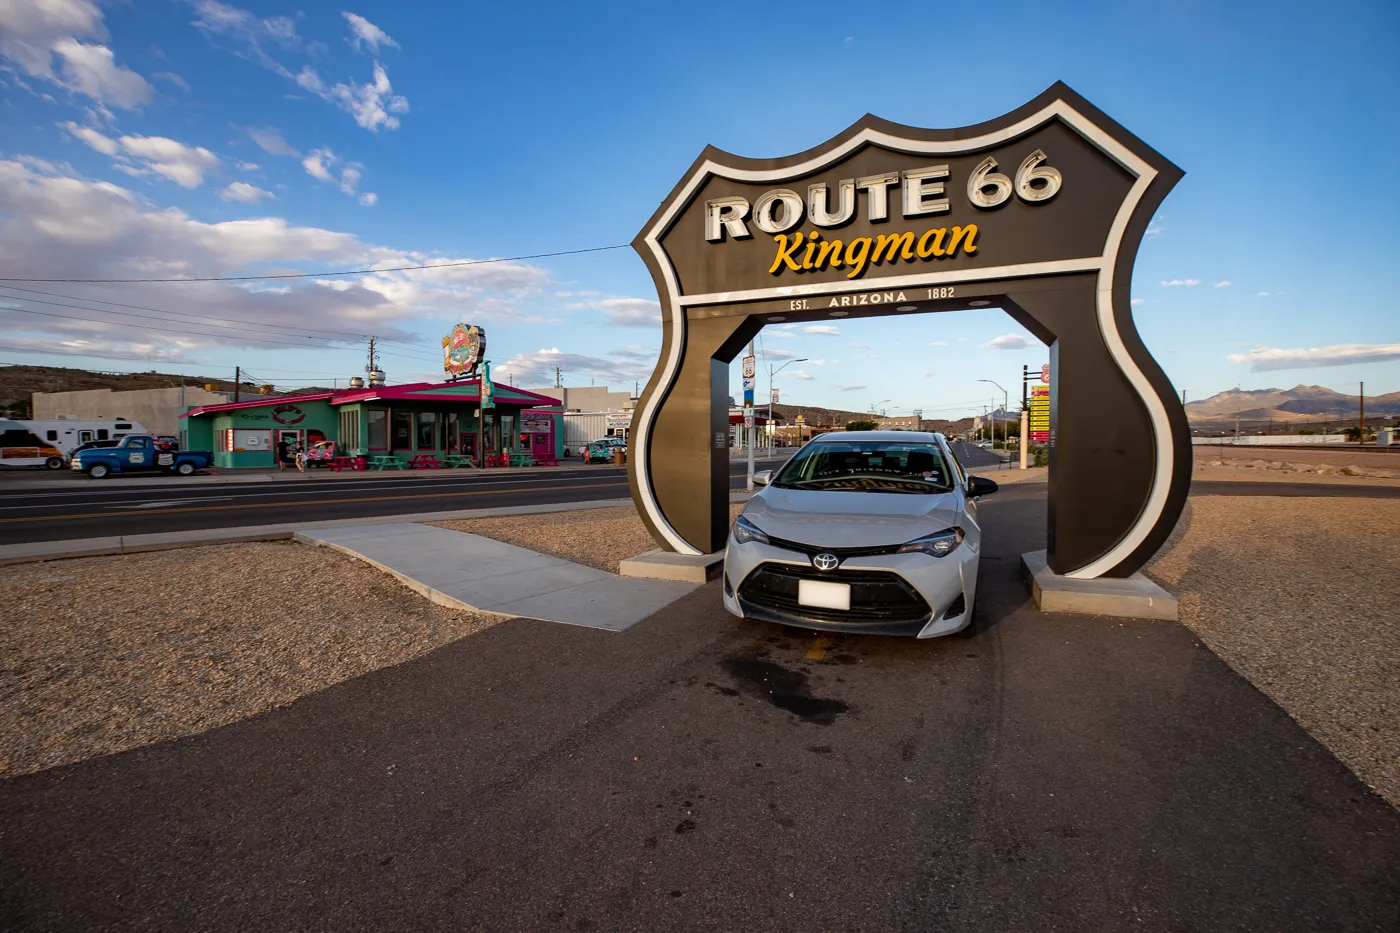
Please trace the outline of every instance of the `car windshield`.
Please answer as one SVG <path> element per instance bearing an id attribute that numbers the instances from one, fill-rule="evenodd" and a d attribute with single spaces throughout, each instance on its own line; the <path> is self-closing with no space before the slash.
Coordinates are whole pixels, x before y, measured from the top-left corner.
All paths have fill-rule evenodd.
<path id="1" fill-rule="evenodd" d="M 785 465 L 772 484 L 778 487 L 836 491 L 926 494 L 943 493 L 953 489 L 953 474 L 941 450 L 934 443 L 911 441 L 859 440 L 833 440 L 808 444 Z"/>

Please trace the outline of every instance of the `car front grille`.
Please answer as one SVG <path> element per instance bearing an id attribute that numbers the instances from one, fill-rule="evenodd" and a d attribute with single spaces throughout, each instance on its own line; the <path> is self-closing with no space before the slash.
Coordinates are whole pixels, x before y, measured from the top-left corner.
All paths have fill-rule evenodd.
<path id="1" fill-rule="evenodd" d="M 871 623 L 912 622 L 928 617 L 932 613 L 929 605 L 911 585 L 897 574 L 886 571 L 862 570 L 840 570 L 830 573 L 819 573 L 810 568 L 764 562 L 753 570 L 739 587 L 739 597 L 748 602 L 790 616 L 828 622 Z M 851 609 L 847 611 L 800 605 L 798 601 L 798 581 L 802 579 L 844 583 L 851 585 Z"/>

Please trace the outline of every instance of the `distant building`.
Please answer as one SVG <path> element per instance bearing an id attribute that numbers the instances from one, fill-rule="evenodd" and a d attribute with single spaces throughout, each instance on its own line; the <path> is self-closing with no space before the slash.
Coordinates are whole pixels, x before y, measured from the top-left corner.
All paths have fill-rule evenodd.
<path id="1" fill-rule="evenodd" d="M 549 387 L 524 390 L 537 394 L 560 399 L 565 411 L 584 412 L 611 412 L 630 411 L 633 406 L 632 397 L 625 391 L 610 391 L 607 386 L 590 386 L 575 388 L 561 388 Z"/>
<path id="2" fill-rule="evenodd" d="M 916 431 L 921 430 L 921 419 L 911 415 L 896 417 L 883 417 L 878 420 L 880 430 L 899 430 Z"/>
<path id="3" fill-rule="evenodd" d="M 177 435 L 180 425 L 179 415 L 183 410 L 195 406 L 226 403 L 230 397 L 225 393 L 211 392 L 195 386 L 115 391 L 108 388 L 48 393 L 33 392 L 33 420 L 53 420 L 63 417 L 87 421 L 126 419 L 138 422 L 151 432 L 160 435 Z"/>

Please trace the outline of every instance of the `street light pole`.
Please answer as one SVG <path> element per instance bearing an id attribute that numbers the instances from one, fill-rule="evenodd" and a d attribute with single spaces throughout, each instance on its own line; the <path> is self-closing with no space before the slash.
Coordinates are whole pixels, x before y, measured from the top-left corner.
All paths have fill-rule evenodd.
<path id="1" fill-rule="evenodd" d="M 1008 407 L 1009 409 L 1009 395 L 1005 389 L 993 380 L 987 379 L 980 379 L 976 381 L 989 383 L 1002 390 L 1004 395 L 1003 416 L 1003 450 L 1005 451 L 1008 436 L 1005 421 L 1005 414 Z"/>
<path id="2" fill-rule="evenodd" d="M 773 383 L 775 375 L 789 364 L 806 361 L 810 358 L 798 358 L 786 362 L 775 369 L 771 363 L 768 364 L 770 379 L 769 385 L 768 418 L 768 429 L 770 433 L 770 449 L 772 445 L 772 425 L 773 415 L 772 411 L 773 397 Z"/>

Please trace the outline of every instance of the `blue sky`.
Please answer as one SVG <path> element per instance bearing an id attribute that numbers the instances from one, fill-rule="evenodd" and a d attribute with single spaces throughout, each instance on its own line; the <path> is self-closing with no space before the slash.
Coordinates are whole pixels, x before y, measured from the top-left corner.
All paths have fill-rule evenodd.
<path id="1" fill-rule="evenodd" d="M 212 0 L 39 0 L 0 7 L 0 276 L 54 278 L 188 277 L 334 270 L 513 256 L 628 243 L 706 143 L 753 157 L 789 154 L 825 141 L 867 111 L 901 123 L 945 128 L 987 121 L 1063 79 L 1188 172 L 1162 207 L 1140 254 L 1133 286 L 1141 334 L 1178 387 L 1197 399 L 1223 389 L 1315 384 L 1371 394 L 1400 390 L 1399 235 L 1392 220 L 1389 166 L 1399 145 L 1400 8 L 1392 3 L 1006 3 L 993 8 L 887 3 L 872 17 L 843 4 L 549 4 L 216 2 Z M 644 383 L 660 344 L 654 291 L 641 260 L 629 249 L 436 271 L 335 279 L 104 286 L 24 285 L 49 295 L 0 289 L 0 361 L 229 375 L 236 364 L 275 385 L 325 384 L 363 370 L 363 333 L 385 338 L 383 365 L 394 383 L 436 377 L 441 336 L 458 319 L 486 325 L 497 371 L 521 385 L 551 385 L 558 364 L 568 385 Z M 836 334 L 765 330 L 763 345 L 773 365 L 804 356 L 777 380 L 786 400 L 860 410 L 872 405 L 952 417 L 981 410 L 996 379 L 1014 395 L 1021 365 L 1043 363 L 1047 354 L 1000 311 L 842 322 Z"/>

